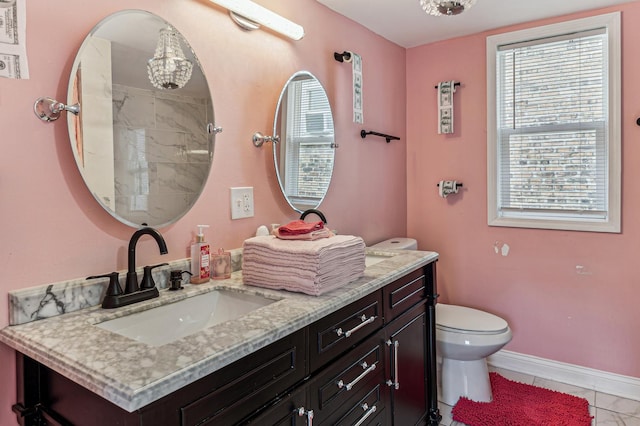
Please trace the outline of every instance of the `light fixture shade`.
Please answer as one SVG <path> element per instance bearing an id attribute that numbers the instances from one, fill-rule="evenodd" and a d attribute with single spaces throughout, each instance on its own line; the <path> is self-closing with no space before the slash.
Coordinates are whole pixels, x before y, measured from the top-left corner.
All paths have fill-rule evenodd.
<path id="1" fill-rule="evenodd" d="M 256 23 L 267 27 L 294 40 L 301 40 L 304 36 L 304 28 L 300 25 L 293 22 L 272 11 L 249 0 L 209 0 L 212 2 L 219 5 L 240 16 Z"/>
<path id="2" fill-rule="evenodd" d="M 450 16 L 457 15 L 470 8 L 476 3 L 476 0 L 420 0 L 420 4 L 425 12 L 434 16 Z"/>
<path id="3" fill-rule="evenodd" d="M 186 58 L 180 45 L 179 36 L 174 28 L 169 27 L 161 30 L 154 57 L 148 61 L 147 66 L 149 79 L 153 86 L 159 89 L 173 89 L 182 88 L 191 78 L 193 66 L 192 62 Z"/>

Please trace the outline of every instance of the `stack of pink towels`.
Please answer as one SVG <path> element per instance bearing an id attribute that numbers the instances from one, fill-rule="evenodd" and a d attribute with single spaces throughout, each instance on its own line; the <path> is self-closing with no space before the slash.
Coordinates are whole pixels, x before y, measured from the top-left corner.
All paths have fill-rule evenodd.
<path id="1" fill-rule="evenodd" d="M 365 269 L 365 244 L 361 237 L 339 235 L 315 240 L 285 240 L 270 236 L 261 236 L 248 239 L 243 243 L 243 264 L 242 271 L 244 284 L 274 289 L 298 292 L 316 296 L 340 287 L 361 277 Z"/>

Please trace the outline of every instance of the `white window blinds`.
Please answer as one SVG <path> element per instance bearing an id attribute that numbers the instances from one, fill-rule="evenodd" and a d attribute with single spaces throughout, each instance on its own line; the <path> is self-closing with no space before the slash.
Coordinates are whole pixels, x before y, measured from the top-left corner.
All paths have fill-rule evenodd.
<path id="1" fill-rule="evenodd" d="M 607 210 L 607 135 L 605 129 L 607 118 L 607 71 L 606 32 L 602 29 L 499 47 L 497 56 L 499 75 L 499 130 L 500 203 L 502 211 L 515 213 L 526 210 L 532 213 L 540 210 L 563 215 L 593 215 L 604 218 Z"/>
<path id="2" fill-rule="evenodd" d="M 487 87 L 488 221 L 489 225 L 620 233 L 620 14 L 613 13 L 487 37 Z"/>
<path id="3" fill-rule="evenodd" d="M 288 117 L 287 122 L 286 160 L 287 167 L 284 171 L 285 192 L 297 204 L 315 206 L 322 200 L 330 182 L 334 156 L 334 140 L 333 121 L 329 101 L 322 87 L 318 81 L 313 79 L 305 79 L 291 82 L 288 89 L 287 110 Z"/>

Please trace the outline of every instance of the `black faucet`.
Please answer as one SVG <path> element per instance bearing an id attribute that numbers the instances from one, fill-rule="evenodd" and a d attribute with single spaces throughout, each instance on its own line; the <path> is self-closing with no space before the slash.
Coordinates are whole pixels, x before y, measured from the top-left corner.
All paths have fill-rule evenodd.
<path id="1" fill-rule="evenodd" d="M 139 287 L 137 277 L 135 262 L 135 252 L 137 242 L 142 235 L 150 235 L 155 239 L 158 244 L 161 254 L 166 254 L 168 253 L 165 241 L 158 231 L 149 227 L 145 227 L 135 232 L 132 236 L 129 244 L 128 259 L 128 270 L 126 278 L 126 285 L 124 293 L 123 293 L 118 280 L 118 272 L 113 272 L 109 274 L 88 277 L 87 279 L 106 278 L 110 278 L 106 294 L 102 303 L 103 308 L 111 309 L 154 298 L 159 296 L 159 292 L 152 277 L 151 272 L 154 268 L 167 265 L 167 263 L 160 264 L 152 266 L 145 266 L 142 286 Z"/>
<path id="2" fill-rule="evenodd" d="M 128 270 L 126 278 L 125 294 L 133 293 L 139 290 L 135 261 L 136 245 L 139 239 L 143 235 L 150 235 L 156 240 L 161 254 L 166 254 L 168 253 L 165 241 L 159 231 L 149 227 L 145 227 L 138 230 L 133 234 L 130 240 L 128 250 Z"/>

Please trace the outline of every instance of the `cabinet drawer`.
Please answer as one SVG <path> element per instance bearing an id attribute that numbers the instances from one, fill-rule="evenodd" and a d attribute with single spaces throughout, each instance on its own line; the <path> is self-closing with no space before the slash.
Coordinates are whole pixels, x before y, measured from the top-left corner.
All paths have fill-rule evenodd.
<path id="1" fill-rule="evenodd" d="M 229 372 L 234 379 L 224 385 L 224 377 L 218 376 L 219 381 L 215 390 L 190 403 L 181 409 L 181 424 L 185 426 L 218 424 L 234 424 L 245 418 L 271 401 L 274 397 L 290 388 L 305 377 L 305 356 L 306 340 L 304 331 L 299 331 L 252 354 L 224 368 L 223 373 Z"/>
<path id="2" fill-rule="evenodd" d="M 425 269 L 422 268 L 416 270 L 388 285 L 384 287 L 383 291 L 385 323 L 388 323 L 396 317 L 423 300 L 427 297 L 426 290 L 427 279 L 425 275 L 425 270 L 428 272 L 430 265 L 426 265 Z"/>
<path id="3" fill-rule="evenodd" d="M 381 292 L 377 291 L 365 297 L 312 324 L 309 328 L 310 349 L 310 372 L 313 372 L 337 357 L 382 327 L 383 322 Z"/>
<path id="4" fill-rule="evenodd" d="M 349 426 L 358 425 L 362 426 L 367 425 L 388 425 L 392 423 L 386 418 L 384 399 L 384 395 L 386 384 L 380 382 L 371 387 L 362 397 L 352 402 L 351 400 L 343 405 L 340 409 L 332 413 L 326 421 L 320 422 L 320 425 L 345 426 Z"/>
<path id="5" fill-rule="evenodd" d="M 348 411 L 359 401 L 379 385 L 384 384 L 384 376 L 385 372 L 384 359 L 385 346 L 382 332 L 378 332 L 327 367 L 309 383 L 310 405 L 314 411 L 314 418 L 319 425 L 329 418 L 335 420 Z M 376 393 L 383 393 L 379 388 Z M 377 403 L 380 409 L 381 403 Z"/>

